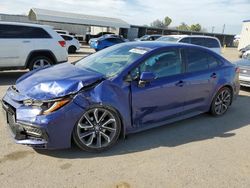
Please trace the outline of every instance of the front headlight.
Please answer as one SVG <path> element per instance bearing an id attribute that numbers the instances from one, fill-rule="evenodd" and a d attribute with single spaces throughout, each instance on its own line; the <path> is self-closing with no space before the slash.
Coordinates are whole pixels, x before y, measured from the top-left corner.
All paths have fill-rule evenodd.
<path id="1" fill-rule="evenodd" d="M 49 102 L 47 103 L 42 105 L 43 110 L 43 114 L 46 115 L 51 113 L 59 109 L 65 105 L 70 102 L 70 99 L 64 99 L 59 101 Z"/>
<path id="2" fill-rule="evenodd" d="M 23 101 L 23 104 L 26 106 L 37 106 L 41 108 L 42 110 L 41 115 L 47 115 L 59 109 L 64 106 L 71 101 L 71 98 L 62 98 L 60 99 L 51 100 L 45 101 L 39 101 L 27 100 Z"/>

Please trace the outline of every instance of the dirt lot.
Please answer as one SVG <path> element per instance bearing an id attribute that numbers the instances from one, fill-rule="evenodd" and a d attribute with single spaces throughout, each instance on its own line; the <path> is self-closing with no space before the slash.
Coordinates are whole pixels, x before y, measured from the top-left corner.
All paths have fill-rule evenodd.
<path id="1" fill-rule="evenodd" d="M 207 114 L 201 115 L 197 117 L 175 123 L 168 126 L 158 128 L 129 136 L 126 140 L 120 140 L 116 146 L 107 152 L 100 154 L 90 154 L 79 150 L 75 147 L 69 150 L 51 151 L 42 151 L 38 152 L 28 147 L 14 144 L 11 138 L 5 122 L 5 118 L 0 108 L 0 177 L 1 187 L 74 187 L 99 188 L 120 187 L 125 188 L 129 187 L 133 188 L 148 187 L 216 187 L 250 187 L 250 104 L 250 89 L 241 89 L 240 95 L 226 115 L 219 118 L 214 118 Z M 4 72 L 0 73 L 0 97 L 3 96 L 8 86 L 14 83 L 17 78 L 22 75 L 26 71 L 17 71 L 13 72 Z M 237 60 L 237 53 L 236 49 L 227 49 L 223 51 L 224 56 L 232 60 Z M 70 61 L 74 61 L 91 52 L 88 48 L 83 48 L 79 53 L 70 58 Z"/>

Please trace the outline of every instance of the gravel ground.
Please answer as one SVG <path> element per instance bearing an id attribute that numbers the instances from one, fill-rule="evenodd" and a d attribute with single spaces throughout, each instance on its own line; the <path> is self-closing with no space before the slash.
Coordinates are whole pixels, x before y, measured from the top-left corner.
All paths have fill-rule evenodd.
<path id="1" fill-rule="evenodd" d="M 223 117 L 215 118 L 205 114 L 169 125 L 129 136 L 126 140 L 120 140 L 118 144 L 109 151 L 99 154 L 90 154 L 79 150 L 75 147 L 67 150 L 51 151 L 36 151 L 28 147 L 14 144 L 10 136 L 5 121 L 5 117 L 0 108 L 0 177 L 1 187 L 62 187 L 111 188 L 119 187 L 117 188 L 178 187 L 212 187 L 216 188 L 221 187 L 250 187 L 250 118 L 249 114 L 250 110 L 250 89 L 242 88 L 240 95 L 228 112 Z M 16 71 L 12 72 L 4 72 L 0 73 L 0 98 L 4 95 L 8 86 L 14 83 L 17 78 L 26 72 L 24 71 Z M 237 53 L 236 49 L 225 49 L 222 54 L 227 58 L 233 61 L 237 59 Z M 70 57 L 71 62 L 77 60 L 91 52 L 91 50 L 85 47 L 77 54 Z"/>

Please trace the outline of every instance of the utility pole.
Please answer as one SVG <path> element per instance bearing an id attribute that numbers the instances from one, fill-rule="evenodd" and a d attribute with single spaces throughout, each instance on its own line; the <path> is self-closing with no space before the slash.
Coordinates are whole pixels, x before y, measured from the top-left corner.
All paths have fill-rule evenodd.
<path id="1" fill-rule="evenodd" d="M 223 26 L 222 34 L 224 34 L 225 30 L 225 23 Z"/>
<path id="2" fill-rule="evenodd" d="M 215 26 L 212 26 L 212 33 L 214 33 Z"/>

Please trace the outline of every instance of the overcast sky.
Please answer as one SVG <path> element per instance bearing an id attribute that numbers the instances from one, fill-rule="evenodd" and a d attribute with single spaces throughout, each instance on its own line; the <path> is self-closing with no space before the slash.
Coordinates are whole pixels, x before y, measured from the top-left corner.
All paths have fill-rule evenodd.
<path id="1" fill-rule="evenodd" d="M 223 24 L 226 24 L 225 33 L 237 34 L 240 33 L 243 20 L 250 19 L 250 0 L 0 0 L 0 13 L 15 14 L 28 14 L 29 9 L 33 7 L 36 8 L 42 8 L 46 9 L 79 13 L 110 17 L 120 18 L 131 24 L 143 25 L 151 23 L 154 19 L 162 19 L 166 16 L 171 17 L 173 21 L 171 26 L 176 26 L 183 22 L 188 24 L 199 23 L 210 32 L 211 32 L 213 25 L 215 28 L 215 32 L 222 33 Z"/>

